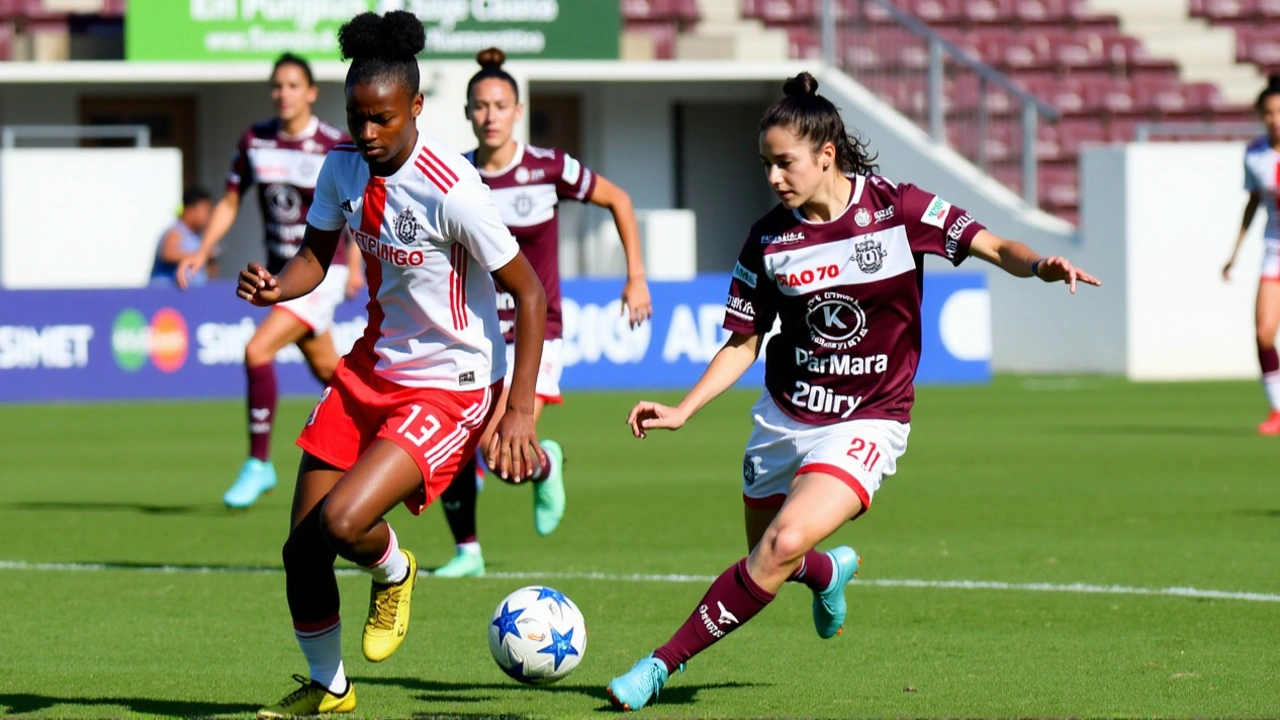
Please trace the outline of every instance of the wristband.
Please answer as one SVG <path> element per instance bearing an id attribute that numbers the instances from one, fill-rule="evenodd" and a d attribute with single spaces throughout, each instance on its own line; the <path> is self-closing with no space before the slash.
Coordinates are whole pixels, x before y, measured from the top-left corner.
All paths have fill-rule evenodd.
<path id="1" fill-rule="evenodd" d="M 1034 277 L 1039 278 L 1038 269 L 1039 265 L 1043 262 L 1043 258 L 1033 262 L 1031 266 L 1031 272 Z"/>

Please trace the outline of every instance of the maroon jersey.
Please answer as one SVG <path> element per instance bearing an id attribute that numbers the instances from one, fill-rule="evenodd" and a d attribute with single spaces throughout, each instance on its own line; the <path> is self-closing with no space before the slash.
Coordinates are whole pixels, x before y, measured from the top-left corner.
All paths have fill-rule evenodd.
<path id="1" fill-rule="evenodd" d="M 315 184 L 325 157 L 332 148 L 341 142 L 350 142 L 344 132 L 314 117 L 307 129 L 298 135 L 288 135 L 283 132 L 277 119 L 255 123 L 242 135 L 235 151 L 226 186 L 229 191 L 235 191 L 241 195 L 252 185 L 257 184 L 259 203 L 263 218 L 268 270 L 276 274 L 299 250 L 305 233 L 307 213 L 313 200 Z M 346 264 L 346 254 L 340 246 L 333 259 L 334 264 Z"/>
<path id="2" fill-rule="evenodd" d="M 480 171 L 481 179 L 489 188 L 504 223 L 516 238 L 521 249 L 543 284 L 547 300 L 546 339 L 556 339 L 562 336 L 561 297 L 558 251 L 558 227 L 557 206 L 560 199 L 569 199 L 585 202 L 594 190 L 597 176 L 564 151 L 519 144 L 511 164 L 496 173 Z M 514 342 L 515 302 L 511 295 L 499 287 L 498 308 L 500 324 L 507 344 Z M 466 158 L 475 165 L 475 151 L 466 154 Z"/>
<path id="3" fill-rule="evenodd" d="M 798 213 L 780 205 L 753 226 L 733 273 L 724 325 L 731 333 L 766 334 L 780 318 L 781 331 L 766 344 L 766 388 L 783 412 L 806 424 L 825 425 L 855 419 L 884 419 L 908 423 L 914 398 L 913 384 L 921 349 L 921 275 L 923 254 L 941 255 L 958 265 L 967 255 L 972 238 L 983 228 L 969 213 L 909 184 L 898 185 L 880 176 L 855 176 L 849 205 L 840 216 L 826 223 L 805 222 Z"/>

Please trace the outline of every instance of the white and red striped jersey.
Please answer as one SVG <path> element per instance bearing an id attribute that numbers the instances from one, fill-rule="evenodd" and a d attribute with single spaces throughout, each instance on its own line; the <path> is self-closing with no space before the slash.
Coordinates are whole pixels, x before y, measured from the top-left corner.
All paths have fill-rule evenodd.
<path id="1" fill-rule="evenodd" d="M 371 176 L 368 165 L 351 144 L 338 145 L 324 161 L 307 223 L 323 230 L 336 230 L 347 224 L 364 255 L 369 296 L 367 330 L 346 358 L 348 363 L 373 370 L 380 377 L 403 386 L 469 390 L 487 387 L 506 373 L 504 345 L 498 321 L 494 281 L 489 274 L 510 262 L 520 250 L 475 170 L 458 152 L 421 132 L 410 160 L 390 177 Z"/>
<path id="2" fill-rule="evenodd" d="M 1253 141 L 1247 147 L 1244 162 L 1245 181 L 1244 186 L 1248 192 L 1261 194 L 1262 200 L 1261 205 L 1265 208 L 1267 221 L 1264 236 L 1265 240 L 1270 243 L 1280 243 L 1280 184 L 1280 153 L 1272 147 L 1268 138 L 1264 136 Z"/>

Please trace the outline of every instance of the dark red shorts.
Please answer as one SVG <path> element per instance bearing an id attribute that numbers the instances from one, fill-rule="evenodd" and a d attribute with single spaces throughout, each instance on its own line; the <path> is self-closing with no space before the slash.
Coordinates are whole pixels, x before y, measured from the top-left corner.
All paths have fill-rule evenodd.
<path id="1" fill-rule="evenodd" d="M 432 388 L 405 387 L 379 377 L 373 371 L 351 366 L 343 359 L 337 366 L 333 378 L 313 410 L 297 442 L 304 451 L 342 470 L 349 470 L 376 438 L 384 438 L 397 444 L 415 459 L 424 479 L 422 491 L 406 500 L 405 504 L 412 513 L 418 514 L 443 492 L 474 453 L 494 409 L 503 384 L 502 379 L 487 388 L 465 392 Z"/>

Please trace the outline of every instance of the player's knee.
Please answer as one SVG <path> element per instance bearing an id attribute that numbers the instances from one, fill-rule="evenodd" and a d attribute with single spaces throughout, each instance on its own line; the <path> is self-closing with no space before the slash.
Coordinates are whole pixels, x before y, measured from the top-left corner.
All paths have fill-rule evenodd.
<path id="1" fill-rule="evenodd" d="M 320 522 L 322 530 L 334 549 L 339 551 L 356 546 L 369 528 L 364 523 L 358 522 L 354 515 L 344 509 L 331 507 L 331 503 L 326 503 L 323 509 Z"/>
<path id="2" fill-rule="evenodd" d="M 274 356 L 273 350 L 268 342 L 256 335 L 250 339 L 245 348 L 245 362 L 247 367 L 257 367 L 269 364 L 273 362 Z"/>
<path id="3" fill-rule="evenodd" d="M 774 568 L 780 568 L 795 562 L 804 555 L 810 549 L 807 538 L 799 529 L 791 526 L 778 527 L 767 532 L 761 544 L 764 551 L 762 560 L 768 565 Z"/>

